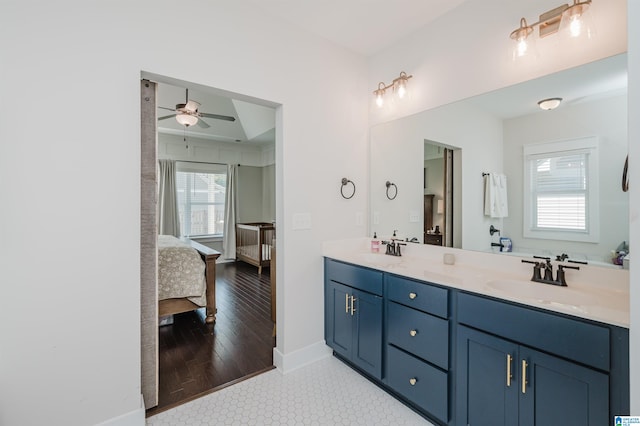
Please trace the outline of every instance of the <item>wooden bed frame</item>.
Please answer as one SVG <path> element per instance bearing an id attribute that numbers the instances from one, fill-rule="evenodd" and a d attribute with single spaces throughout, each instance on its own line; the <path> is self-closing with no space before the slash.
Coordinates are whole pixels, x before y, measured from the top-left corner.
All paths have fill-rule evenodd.
<path id="1" fill-rule="evenodd" d="M 186 238 L 181 238 L 182 241 L 188 244 L 199 252 L 205 264 L 206 296 L 206 323 L 214 323 L 217 311 L 216 307 L 215 292 L 216 270 L 216 260 L 222 253 L 196 242 Z M 192 302 L 186 298 L 172 298 L 158 301 L 158 317 L 191 311 L 202 307 Z"/>
<path id="2" fill-rule="evenodd" d="M 258 273 L 261 274 L 263 266 L 270 267 L 271 259 L 271 247 L 272 243 L 275 238 L 275 225 L 271 223 L 261 222 L 236 224 L 236 260 L 243 261 L 258 267 Z"/>

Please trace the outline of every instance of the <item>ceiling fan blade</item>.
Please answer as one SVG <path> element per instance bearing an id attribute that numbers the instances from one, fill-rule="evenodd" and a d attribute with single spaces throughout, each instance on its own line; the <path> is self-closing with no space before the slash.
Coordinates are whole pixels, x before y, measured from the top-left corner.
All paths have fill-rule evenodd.
<path id="1" fill-rule="evenodd" d="M 197 122 L 196 125 L 202 128 L 208 128 L 211 126 L 205 122 L 205 121 L 200 118 Z"/>
<path id="2" fill-rule="evenodd" d="M 172 115 L 169 115 L 161 117 L 158 118 L 158 121 L 170 118 L 175 117 L 175 114 L 170 114 Z"/>
<path id="3" fill-rule="evenodd" d="M 232 122 L 236 120 L 235 117 L 222 115 L 205 113 L 198 113 L 203 117 L 217 119 L 226 121 L 230 121 Z"/>
<path id="4" fill-rule="evenodd" d="M 157 107 L 160 109 L 162 109 L 171 111 L 175 111 L 175 109 L 174 108 L 170 108 L 159 106 Z"/>

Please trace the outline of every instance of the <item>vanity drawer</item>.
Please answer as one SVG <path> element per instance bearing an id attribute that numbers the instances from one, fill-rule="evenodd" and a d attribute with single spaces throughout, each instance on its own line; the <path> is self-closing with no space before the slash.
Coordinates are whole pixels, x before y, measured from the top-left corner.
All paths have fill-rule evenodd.
<path id="1" fill-rule="evenodd" d="M 383 284 L 383 274 L 382 272 L 329 259 L 325 259 L 325 277 L 329 280 L 381 296 Z"/>
<path id="2" fill-rule="evenodd" d="M 610 370 L 610 332 L 609 328 L 595 324 L 533 309 L 522 306 L 461 292 L 458 296 L 458 322 L 496 335 L 501 337 L 606 371 Z"/>
<path id="3" fill-rule="evenodd" d="M 408 279 L 392 275 L 388 275 L 387 280 L 387 292 L 389 300 L 445 318 L 448 316 L 448 290 L 421 282 Z"/>
<path id="4" fill-rule="evenodd" d="M 388 385 L 395 391 L 407 399 L 443 422 L 448 423 L 448 378 L 446 373 L 422 361 L 391 346 L 388 346 Z"/>
<path id="5" fill-rule="evenodd" d="M 393 302 L 388 302 L 388 323 L 387 336 L 388 342 L 405 350 L 444 369 L 448 369 L 448 359 L 449 337 L 448 321 L 407 307 Z"/>

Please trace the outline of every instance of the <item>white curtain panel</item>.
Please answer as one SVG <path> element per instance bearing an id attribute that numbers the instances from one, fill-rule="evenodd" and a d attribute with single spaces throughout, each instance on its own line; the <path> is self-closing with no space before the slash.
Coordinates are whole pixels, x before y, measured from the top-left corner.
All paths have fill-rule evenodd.
<path id="1" fill-rule="evenodd" d="M 236 211 L 237 174 L 237 165 L 229 164 L 227 170 L 227 181 L 225 197 L 224 239 L 223 240 L 223 258 L 236 260 L 236 234 L 235 229 L 237 220 Z"/>
<path id="2" fill-rule="evenodd" d="M 159 160 L 159 183 L 158 206 L 158 233 L 161 235 L 172 235 L 176 237 L 180 237 L 180 228 L 178 206 L 177 202 L 176 181 L 176 168 L 175 161 L 171 160 Z"/>

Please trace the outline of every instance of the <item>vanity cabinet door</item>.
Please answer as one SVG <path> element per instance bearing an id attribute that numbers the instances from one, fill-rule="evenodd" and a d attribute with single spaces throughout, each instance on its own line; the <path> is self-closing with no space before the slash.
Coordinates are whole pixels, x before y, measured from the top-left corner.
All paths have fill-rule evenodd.
<path id="1" fill-rule="evenodd" d="M 350 358 L 352 349 L 353 333 L 353 319 L 350 313 L 350 306 L 351 288 L 344 285 L 330 281 L 326 283 L 325 317 L 325 338 L 326 344 L 332 348 L 336 353 L 346 358 Z"/>
<path id="2" fill-rule="evenodd" d="M 609 423 L 609 380 L 608 375 L 586 367 L 568 361 L 521 346 L 520 351 L 520 388 L 520 426 L 548 425 L 575 426 L 586 426 L 605 425 Z M 526 371 L 523 370 L 522 361 L 527 362 Z M 522 387 L 522 379 L 526 379 L 526 385 Z"/>
<path id="3" fill-rule="evenodd" d="M 457 423 L 466 425 L 573 426 L 591 426 L 607 424 L 609 417 L 609 380 L 608 375 L 593 369 L 487 334 L 460 325 L 458 329 Z"/>
<path id="4" fill-rule="evenodd" d="M 382 352 L 383 346 L 382 341 L 383 331 L 383 304 L 382 297 L 354 289 L 353 294 L 355 298 L 354 303 L 354 317 L 353 346 L 352 361 L 362 369 L 377 379 L 382 379 Z"/>
<path id="5" fill-rule="evenodd" d="M 325 341 L 337 354 L 350 361 L 365 372 L 378 379 L 382 378 L 382 318 L 383 310 L 382 297 L 331 281 L 327 281 L 325 291 Z"/>
<path id="6" fill-rule="evenodd" d="M 456 400 L 457 408 L 457 424 L 476 426 L 510 426 L 518 424 L 518 346 L 508 341 L 461 326 L 458 328 L 457 347 L 458 351 Z"/>

